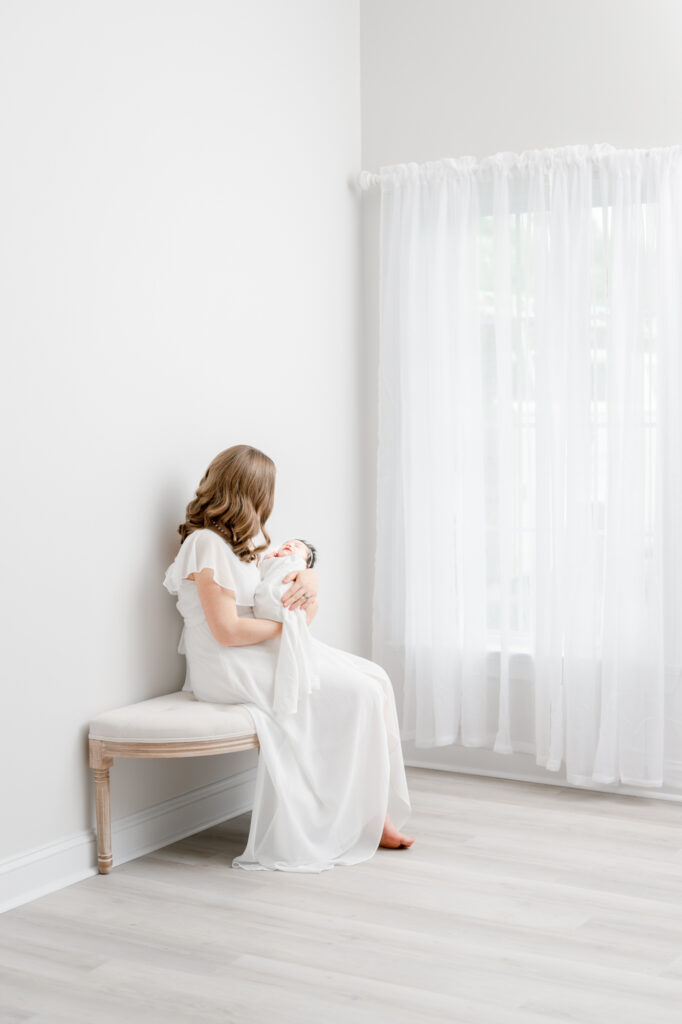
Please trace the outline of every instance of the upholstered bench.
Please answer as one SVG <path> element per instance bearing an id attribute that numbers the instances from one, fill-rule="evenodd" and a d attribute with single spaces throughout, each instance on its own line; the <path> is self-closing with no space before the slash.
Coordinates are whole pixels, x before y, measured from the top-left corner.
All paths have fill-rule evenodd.
<path id="1" fill-rule="evenodd" d="M 100 714 L 91 720 L 89 734 L 89 763 L 93 771 L 96 802 L 98 864 L 99 873 L 108 873 L 112 866 L 109 770 L 115 757 L 164 758 L 206 756 L 255 748 L 259 746 L 254 720 L 244 705 L 215 704 L 197 700 L 190 691 L 177 691 Z"/>

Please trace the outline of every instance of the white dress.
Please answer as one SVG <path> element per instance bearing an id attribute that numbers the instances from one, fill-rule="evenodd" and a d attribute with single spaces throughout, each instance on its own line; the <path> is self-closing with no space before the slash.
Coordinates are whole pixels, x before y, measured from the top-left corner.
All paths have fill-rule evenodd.
<path id="1" fill-rule="evenodd" d="M 370 858 L 377 850 L 387 812 L 399 829 L 405 824 L 411 810 L 405 774 L 393 688 L 384 669 L 370 661 L 312 639 L 311 647 L 320 681 L 319 689 L 302 696 L 296 712 L 279 718 L 273 712 L 275 671 L 279 650 L 280 636 L 256 644 L 232 647 L 220 645 L 209 629 L 194 582 L 185 577 L 209 566 L 218 585 L 235 592 L 238 616 L 253 616 L 253 597 L 261 575 L 256 564 L 241 561 L 227 542 L 212 530 L 202 529 L 189 534 L 165 575 L 164 586 L 178 598 L 177 606 L 185 622 L 178 650 L 186 655 L 188 674 L 183 689 L 192 689 L 196 698 L 210 702 L 246 704 L 255 721 L 260 745 L 253 810 L 246 850 L 231 863 L 240 868 L 319 872 L 337 864 L 350 865 Z"/>

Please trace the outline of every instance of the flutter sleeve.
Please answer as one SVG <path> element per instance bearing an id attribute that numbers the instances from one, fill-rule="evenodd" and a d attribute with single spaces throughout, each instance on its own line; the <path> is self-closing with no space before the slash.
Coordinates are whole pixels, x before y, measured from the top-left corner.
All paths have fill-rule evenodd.
<path id="1" fill-rule="evenodd" d="M 222 587 L 234 593 L 237 605 L 253 605 L 253 588 L 247 566 L 243 564 L 227 542 L 223 540 L 212 530 L 202 529 L 194 531 L 185 539 L 174 561 L 167 569 L 163 583 L 164 587 L 172 594 L 177 595 L 181 581 L 205 568 L 212 568 L 214 580 Z"/>

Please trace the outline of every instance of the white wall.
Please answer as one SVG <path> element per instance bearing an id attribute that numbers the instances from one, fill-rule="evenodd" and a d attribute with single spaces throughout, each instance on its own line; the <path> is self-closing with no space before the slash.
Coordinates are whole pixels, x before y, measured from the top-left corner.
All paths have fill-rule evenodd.
<path id="1" fill-rule="evenodd" d="M 362 168 L 373 172 L 389 164 L 470 155 L 481 158 L 497 152 L 593 143 L 640 148 L 680 144 L 682 127 L 682 63 L 679 58 L 682 35 L 682 5 L 676 0 L 513 0 L 361 0 L 362 64 Z M 379 194 L 377 189 L 363 195 L 365 394 L 372 417 L 367 429 L 375 436 L 376 380 L 378 322 L 378 222 Z M 426 751 L 407 744 L 406 757 L 412 762 L 562 782 L 566 775 L 537 769 L 532 754 L 507 756 L 455 746 Z M 374 494 L 376 448 L 367 449 L 362 476 L 367 494 Z M 532 729 L 532 707 L 516 710 L 526 729 Z"/>
<path id="2" fill-rule="evenodd" d="M 362 423 L 356 410 L 362 362 L 360 341 L 359 204 L 347 181 L 360 168 L 359 13 L 357 0 L 250 0 L 105 0 L 5 0 L 0 11 L 0 330 L 2 344 L 3 544 L 0 860 L 70 836 L 95 825 L 87 755 L 88 718 L 102 711 L 180 688 L 185 661 L 176 654 L 181 619 L 161 580 L 178 547 L 177 526 L 210 459 L 232 443 L 250 443 L 265 450 L 279 466 L 272 539 L 300 533 L 319 545 L 322 588 L 316 636 L 361 654 L 367 643 L 365 512 L 357 467 L 362 456 Z M 255 752 L 221 758 L 116 763 L 112 772 L 112 816 L 126 815 L 255 764 Z"/>

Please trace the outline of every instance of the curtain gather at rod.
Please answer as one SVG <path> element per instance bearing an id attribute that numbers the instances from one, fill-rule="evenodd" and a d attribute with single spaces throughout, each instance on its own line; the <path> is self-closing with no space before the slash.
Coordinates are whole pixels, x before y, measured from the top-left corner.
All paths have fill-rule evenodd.
<path id="1" fill-rule="evenodd" d="M 574 145 L 561 147 L 528 150 L 517 153 L 504 151 L 481 159 L 468 155 L 455 158 L 444 158 L 419 164 L 412 162 L 385 166 L 377 173 L 362 170 L 355 179 L 360 192 L 382 184 L 387 185 L 410 181 L 428 181 L 451 175 L 455 176 L 462 175 L 486 178 L 495 170 L 503 169 L 511 172 L 531 167 L 548 168 L 557 162 L 565 163 L 604 165 L 610 166 L 626 160 L 630 166 L 633 160 L 645 160 L 651 156 L 672 158 L 682 156 L 682 145 L 644 149 L 618 148 L 610 144 Z"/>

